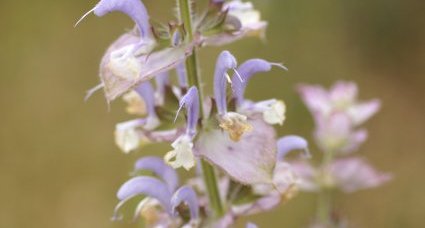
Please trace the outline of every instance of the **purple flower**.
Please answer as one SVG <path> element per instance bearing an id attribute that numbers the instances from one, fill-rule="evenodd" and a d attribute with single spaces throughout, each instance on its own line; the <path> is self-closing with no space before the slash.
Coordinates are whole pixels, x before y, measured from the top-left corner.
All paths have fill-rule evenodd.
<path id="1" fill-rule="evenodd" d="M 214 97 L 215 99 L 219 117 L 220 127 L 229 133 L 229 137 L 234 141 L 239 141 L 244 133 L 248 132 L 252 130 L 252 126 L 247 122 L 247 117 L 241 114 L 234 112 L 228 112 L 227 107 L 227 92 L 226 94 L 227 85 L 226 80 L 231 83 L 232 82 L 229 75 L 227 73 L 228 70 L 233 69 L 237 73 L 236 69 L 237 65 L 236 59 L 231 53 L 227 51 L 222 51 L 218 58 L 215 69 L 214 78 Z"/>
<path id="2" fill-rule="evenodd" d="M 193 149 L 193 138 L 196 134 L 197 123 L 199 118 L 199 99 L 198 92 L 197 88 L 193 86 L 188 91 L 180 100 L 180 106 L 177 112 L 176 119 L 182 107 L 186 107 L 187 112 L 187 116 L 186 133 L 175 140 L 172 144 L 173 150 L 169 152 L 165 155 L 164 159 L 168 164 L 174 168 L 184 167 L 187 170 L 191 169 L 195 164 L 195 160 L 192 149 Z"/>
<path id="3" fill-rule="evenodd" d="M 144 170 L 151 171 L 162 179 L 145 176 L 140 176 L 132 178 L 123 184 L 118 191 L 117 196 L 120 201 L 116 207 L 114 217 L 118 218 L 117 213 L 123 205 L 131 199 L 138 195 L 145 195 L 146 197 L 140 201 L 135 210 L 135 219 L 142 214 L 149 226 L 156 227 L 161 225 L 166 227 L 171 226 L 177 226 L 181 225 L 182 221 L 178 216 L 177 207 L 182 204 L 187 205 L 190 213 L 190 218 L 189 225 L 197 225 L 200 221 L 198 197 L 192 188 L 186 185 L 175 190 L 178 184 L 178 178 L 175 170 L 165 164 L 160 158 L 152 157 L 146 157 L 138 160 L 135 165 L 135 171 Z"/>
<path id="4" fill-rule="evenodd" d="M 245 90 L 250 78 L 256 74 L 262 72 L 267 72 L 271 70 L 272 66 L 277 66 L 286 70 L 288 70 L 282 65 L 277 63 L 273 63 L 260 59 L 251 59 L 246 61 L 238 67 L 237 72 L 240 74 L 232 76 L 232 84 L 233 94 L 236 100 L 237 107 L 239 112 L 249 115 L 252 115 L 256 113 L 262 113 L 264 121 L 271 125 L 276 124 L 282 125 L 285 119 L 286 106 L 284 102 L 279 100 L 273 99 L 262 101 L 255 103 L 245 99 L 244 96 Z M 240 76 L 242 80 L 239 79 Z"/>
<path id="5" fill-rule="evenodd" d="M 123 13 L 129 16 L 136 24 L 139 31 L 141 37 L 145 39 L 151 39 L 151 31 L 149 21 L 149 16 L 147 11 L 142 1 L 140 0 L 101 0 L 95 7 L 82 16 L 80 20 L 76 24 L 76 25 L 83 20 L 86 16 L 92 12 L 96 15 L 100 17 L 104 16 L 104 15 L 114 11 L 118 11 Z"/>
<path id="6" fill-rule="evenodd" d="M 177 215 L 177 207 L 182 204 L 182 203 L 187 205 L 189 209 L 190 213 L 190 218 L 192 219 L 188 222 L 193 226 L 197 226 L 197 223 L 198 225 L 200 221 L 199 209 L 199 205 L 196 193 L 195 192 L 191 187 L 187 186 L 183 186 L 177 190 L 171 198 L 172 212 L 173 215 Z"/>
<path id="7" fill-rule="evenodd" d="M 272 66 L 277 66 L 286 69 L 282 64 L 272 63 L 262 59 L 250 59 L 241 64 L 237 69 L 237 71 L 243 79 L 241 81 L 237 75 L 233 75 L 232 80 L 232 87 L 234 92 L 234 96 L 238 105 L 241 106 L 245 100 L 244 95 L 246 87 L 250 78 L 256 74 L 263 72 L 267 72 L 271 70 Z"/>
<path id="8" fill-rule="evenodd" d="M 170 191 L 171 192 L 175 191 L 179 183 L 178 175 L 177 175 L 176 171 L 166 164 L 164 162 L 161 158 L 156 157 L 152 156 L 149 156 L 138 159 L 134 165 L 134 172 L 135 172 L 143 170 L 147 170 L 152 172 L 159 177 L 166 183 Z"/>

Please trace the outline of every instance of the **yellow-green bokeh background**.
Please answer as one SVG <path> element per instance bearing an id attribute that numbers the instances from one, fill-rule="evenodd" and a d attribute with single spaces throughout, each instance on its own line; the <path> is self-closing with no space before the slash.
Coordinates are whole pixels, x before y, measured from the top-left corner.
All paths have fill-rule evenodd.
<path id="1" fill-rule="evenodd" d="M 100 92 L 85 103 L 83 101 L 85 90 L 97 84 L 98 63 L 106 47 L 121 33 L 132 26 L 131 21 L 117 12 L 100 19 L 90 15 L 76 30 L 72 25 L 81 14 L 95 4 L 95 0 L 40 0 L 36 1 L 0 0 L 0 108 L 0 227 L 8 228 L 23 227 L 63 228 L 124 227 L 138 227 L 131 223 L 112 223 L 109 219 L 116 201 L 114 195 L 120 184 L 127 179 L 134 160 L 142 154 L 164 153 L 169 147 L 149 147 L 142 152 L 128 156 L 121 153 L 113 143 L 114 123 L 131 118 L 123 112 L 123 103 L 115 101 L 109 113 Z M 270 24 L 266 44 L 252 38 L 221 48 L 206 48 L 201 52 L 202 70 L 206 87 L 211 86 L 212 65 L 219 50 L 230 49 L 240 61 L 255 57 L 284 62 L 291 69 L 287 74 L 277 70 L 251 81 L 247 94 L 256 99 L 275 97 L 284 99 L 288 106 L 288 116 L 286 124 L 278 130 L 280 134 L 296 133 L 311 139 L 312 120 L 294 90 L 296 83 L 319 83 L 328 86 L 337 79 L 353 80 L 359 83 L 362 99 L 378 97 L 384 102 L 381 112 L 367 124 L 371 138 L 360 150 L 379 170 L 392 171 L 395 180 L 381 188 L 356 193 L 336 202 L 356 227 L 423 227 L 425 207 L 425 150 L 425 74 L 425 2 L 421 0 L 317 0 L 255 0 L 256 4 Z M 248 218 L 263 227 L 305 227 L 314 211 L 314 195 L 300 194 L 297 198 L 269 213 Z M 162 19 L 171 18 L 173 0 L 145 0 L 151 16 Z"/>

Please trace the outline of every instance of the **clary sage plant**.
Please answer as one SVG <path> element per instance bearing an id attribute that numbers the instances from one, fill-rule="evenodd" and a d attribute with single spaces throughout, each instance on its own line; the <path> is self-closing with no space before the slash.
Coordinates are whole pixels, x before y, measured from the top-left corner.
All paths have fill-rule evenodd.
<path id="1" fill-rule="evenodd" d="M 204 95 L 197 54 L 201 48 L 207 46 L 220 46 L 247 37 L 263 37 L 268 23 L 262 19 L 252 3 L 239 0 L 210 0 L 206 10 L 195 9 L 197 1 L 176 0 L 176 19 L 165 24 L 153 23 L 146 8 L 141 0 L 102 0 L 79 20 L 92 13 L 100 17 L 117 10 L 130 17 L 135 23 L 134 29 L 121 35 L 107 50 L 100 63 L 100 84 L 88 92 L 88 96 L 102 88 L 108 103 L 120 97 L 127 103 L 127 110 L 135 119 L 116 124 L 115 143 L 125 153 L 130 153 L 152 143 L 167 143 L 170 147 L 169 151 L 164 151 L 163 157 L 145 156 L 135 162 L 133 176 L 119 188 L 117 195 L 119 202 L 115 209 L 113 219 L 128 219 L 129 215 L 122 213 L 122 207 L 130 205 L 129 201 L 138 201 L 133 214 L 134 219 L 143 218 L 147 227 L 231 227 L 239 217 L 264 212 L 276 207 L 295 196 L 298 191 L 318 192 L 318 217 L 307 223 L 314 227 L 343 227 L 345 223 L 333 216 L 332 192 L 339 189 L 346 193 L 377 186 L 390 179 L 389 175 L 377 172 L 363 159 L 355 157 L 346 158 L 366 140 L 367 131 L 357 128 L 379 109 L 379 101 L 357 102 L 357 85 L 347 82 L 338 82 L 329 92 L 318 86 L 303 85 L 298 88 L 302 98 L 314 117 L 316 125 L 314 137 L 318 146 L 323 152 L 323 163 L 317 164 L 310 159 L 307 140 L 299 136 L 291 135 L 277 138 L 275 127 L 281 127 L 285 120 L 286 105 L 283 101 L 276 99 L 253 101 L 243 95 L 251 77 L 259 73 L 266 73 L 274 68 L 284 73 L 286 69 L 282 64 L 263 59 L 253 58 L 239 64 L 237 59 L 230 51 L 223 50 L 216 59 L 212 95 Z M 194 170 L 195 176 L 184 181 L 180 180 L 176 170 Z M 293 150 L 302 151 L 300 159 L 288 160 L 286 155 Z M 170 80 L 171 74 L 177 76 L 176 80 Z M 257 227 L 250 222 L 246 227 Z"/>

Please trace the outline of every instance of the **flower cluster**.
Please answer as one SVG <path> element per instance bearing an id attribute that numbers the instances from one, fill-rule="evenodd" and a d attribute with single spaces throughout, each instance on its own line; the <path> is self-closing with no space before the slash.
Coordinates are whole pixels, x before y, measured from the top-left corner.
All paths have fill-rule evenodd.
<path id="1" fill-rule="evenodd" d="M 120 97 L 127 103 L 126 111 L 135 119 L 116 124 L 115 143 L 125 153 L 137 152 L 150 143 L 168 143 L 171 149 L 160 157 L 142 157 L 136 162 L 132 178 L 123 184 L 117 194 L 119 202 L 115 210 L 114 219 L 121 219 L 121 208 L 127 205 L 128 201 L 138 201 L 134 215 L 135 219 L 142 217 L 148 227 L 229 227 L 240 217 L 269 210 L 293 197 L 299 188 L 303 190 L 319 190 L 323 185 L 317 169 L 306 162 L 288 163 L 285 156 L 292 151 L 303 151 L 303 158 L 310 158 L 307 141 L 300 136 L 290 135 L 278 139 L 274 127 L 283 125 L 285 121 L 286 106 L 283 101 L 276 99 L 255 101 L 245 98 L 245 91 L 252 76 L 270 71 L 274 68 L 287 70 L 282 64 L 257 58 L 247 60 L 240 64 L 232 53 L 223 50 L 217 58 L 213 78 L 213 96 L 204 96 L 198 71 L 196 52 L 204 46 L 221 46 L 249 36 L 263 37 L 267 24 L 250 2 L 238 0 L 210 0 L 208 7 L 201 13 L 194 13 L 191 0 L 177 0 L 178 16 L 166 24 L 152 24 L 147 10 L 141 0 L 101 0 L 97 5 L 83 16 L 77 23 L 92 12 L 99 17 L 114 11 L 124 13 L 135 22 L 134 29 L 120 36 L 107 50 L 100 63 L 100 84 L 89 91 L 87 97 L 102 88 L 108 103 Z M 317 86 L 302 86 L 300 90 L 306 103 L 314 115 L 316 123 L 315 137 L 320 148 L 332 155 L 345 154 L 355 150 L 366 138 L 366 131 L 355 129 L 379 109 L 379 102 L 356 103 L 356 87 L 351 83 L 338 83 L 329 94 Z M 389 178 L 376 173 L 360 159 L 335 160 L 326 164 L 328 185 L 337 186 L 347 191 L 379 185 Z M 180 168 L 197 171 L 195 177 L 180 182 L 176 170 Z M 250 222 L 246 227 L 257 227 Z"/>
<path id="2" fill-rule="evenodd" d="M 344 192 L 349 193 L 363 189 L 376 187 L 386 182 L 392 178 L 389 174 L 378 172 L 362 158 L 357 156 L 346 157 L 350 154 L 356 151 L 367 138 L 367 131 L 358 127 L 375 114 L 380 109 L 380 102 L 376 99 L 371 101 L 361 102 L 357 100 L 358 93 L 358 89 L 355 83 L 340 81 L 333 85 L 329 92 L 320 86 L 312 85 L 303 85 L 299 86 L 298 90 L 301 95 L 302 99 L 313 116 L 315 124 L 314 137 L 318 147 L 323 151 L 323 162 L 318 166 L 306 161 L 296 162 L 292 163 L 293 171 L 300 177 L 299 188 L 304 191 L 316 192 L 331 191 L 334 189 L 338 189 Z M 339 224 L 333 224 L 335 227 Z"/>

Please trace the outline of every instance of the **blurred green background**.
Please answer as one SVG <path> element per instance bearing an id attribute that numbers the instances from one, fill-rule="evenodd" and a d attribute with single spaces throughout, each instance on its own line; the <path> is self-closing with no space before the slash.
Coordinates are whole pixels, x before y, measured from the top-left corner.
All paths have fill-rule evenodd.
<path id="1" fill-rule="evenodd" d="M 116 202 L 115 191 L 127 178 L 133 162 L 141 153 L 126 156 L 120 152 L 113 142 L 114 123 L 131 118 L 124 113 L 122 101 L 114 102 L 110 113 L 100 92 L 87 102 L 83 101 L 85 91 L 98 83 L 98 64 L 105 49 L 121 33 L 133 25 L 126 16 L 114 13 L 101 19 L 91 15 L 76 30 L 72 26 L 82 14 L 96 4 L 95 0 L 84 1 L 46 0 L 31 1 L 13 0 L 0 0 L 0 73 L 1 136 L 0 141 L 0 227 L 88 228 L 99 227 L 141 227 L 128 222 L 113 223 L 109 220 Z M 362 99 L 378 97 L 384 102 L 381 112 L 366 124 L 371 136 L 360 152 L 379 169 L 392 172 L 395 178 L 392 182 L 378 189 L 358 192 L 336 202 L 356 227 L 423 227 L 425 207 L 425 150 L 425 2 L 421 0 L 330 0 L 326 1 L 288 0 L 256 0 L 256 4 L 270 24 L 266 43 L 251 38 L 223 48 L 206 48 L 201 52 L 202 71 L 207 88 L 211 83 L 211 77 L 216 55 L 225 48 L 231 50 L 240 61 L 255 57 L 284 62 L 290 69 L 288 73 L 275 70 L 267 76 L 254 78 L 247 92 L 254 99 L 276 97 L 285 99 L 289 110 L 286 124 L 278 130 L 280 134 L 296 133 L 311 139 L 312 120 L 294 90 L 296 83 L 318 83 L 328 86 L 337 79 L 353 80 L 359 83 Z M 305 227 L 313 213 L 315 204 L 313 195 L 302 194 L 271 213 L 248 218 L 262 227 Z M 162 20 L 171 19 L 173 0 L 144 0 L 151 16 Z M 168 146 L 146 148 L 142 154 L 164 154 Z"/>

